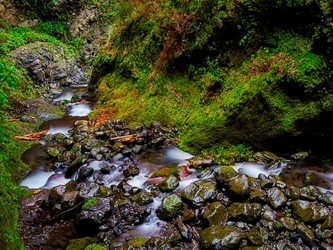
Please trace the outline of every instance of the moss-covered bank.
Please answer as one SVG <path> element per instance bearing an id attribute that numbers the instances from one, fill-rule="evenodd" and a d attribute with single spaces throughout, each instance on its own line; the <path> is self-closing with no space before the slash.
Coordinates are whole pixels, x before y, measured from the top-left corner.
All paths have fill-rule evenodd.
<path id="1" fill-rule="evenodd" d="M 331 43 L 333 36 L 332 16 L 333 8 L 331 1 L 279 1 L 275 3 L 261 0 L 247 1 L 169 1 L 112 1 L 114 8 L 111 17 L 114 21 L 109 40 L 103 49 L 102 56 L 93 76 L 92 90 L 97 87 L 96 97 L 99 108 L 96 112 L 105 111 L 127 120 L 146 123 L 156 120 L 179 126 L 181 146 L 193 152 L 217 144 L 232 144 L 243 143 L 259 148 L 268 147 L 272 149 L 284 148 L 310 150 L 322 150 L 320 138 L 332 138 L 332 124 L 329 118 L 333 112 Z"/>
<path id="2" fill-rule="evenodd" d="M 0 249 L 5 249 L 12 250 L 23 249 L 23 243 L 19 238 L 17 230 L 18 211 L 20 199 L 26 194 L 25 190 L 17 185 L 18 182 L 27 171 L 29 167 L 21 161 L 22 153 L 32 144 L 27 142 L 21 142 L 14 140 L 14 136 L 33 132 L 41 124 L 25 122 L 21 119 L 25 114 L 26 107 L 22 104 L 28 99 L 35 98 L 40 95 L 45 86 L 35 86 L 28 74 L 27 70 L 17 67 L 13 57 L 10 56 L 10 52 L 24 45 L 36 42 L 38 41 L 60 46 L 69 54 L 73 54 L 75 49 L 65 45 L 55 38 L 45 33 L 26 27 L 15 27 L 1 21 L 0 24 L 0 181 L 1 185 L 0 190 L 0 206 L 1 210 L 0 217 Z M 36 120 L 40 121 L 39 116 Z"/>

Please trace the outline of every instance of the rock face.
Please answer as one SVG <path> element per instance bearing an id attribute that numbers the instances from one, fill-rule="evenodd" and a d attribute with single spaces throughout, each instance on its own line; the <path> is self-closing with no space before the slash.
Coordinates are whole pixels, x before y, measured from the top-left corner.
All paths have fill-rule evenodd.
<path id="1" fill-rule="evenodd" d="M 38 85 L 48 84 L 52 87 L 56 87 L 68 85 L 84 85 L 88 83 L 88 80 L 83 71 L 79 67 L 74 58 L 68 58 L 68 56 L 61 46 L 58 46 L 50 43 L 42 42 L 37 42 L 23 46 L 11 52 L 11 56 L 15 59 L 19 67 L 26 69 L 33 82 Z"/>

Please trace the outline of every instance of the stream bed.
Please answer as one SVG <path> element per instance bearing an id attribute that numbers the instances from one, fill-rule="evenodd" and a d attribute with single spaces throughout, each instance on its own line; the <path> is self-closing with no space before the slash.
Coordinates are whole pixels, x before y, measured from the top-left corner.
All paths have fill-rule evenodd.
<path id="1" fill-rule="evenodd" d="M 119 193 L 126 201 L 139 194 L 143 193 L 153 200 L 147 203 L 141 201 L 140 197 L 136 201 L 141 207 L 133 207 L 129 204 L 124 207 L 132 211 L 126 218 L 113 215 L 114 219 L 101 222 L 91 221 L 83 216 L 94 217 L 94 213 L 88 209 L 88 215 L 81 211 L 74 221 L 67 218 L 66 223 L 62 221 L 56 223 L 55 228 L 67 227 L 74 232 L 67 237 L 72 238 L 86 236 L 93 236 L 97 231 L 106 232 L 105 238 L 112 238 L 112 249 L 116 249 L 129 240 L 139 236 L 148 238 L 166 235 L 175 230 L 180 232 L 181 238 L 185 238 L 185 242 L 182 246 L 197 248 L 199 243 L 204 246 L 195 230 L 195 226 L 203 226 L 197 221 L 190 227 L 177 220 L 174 224 L 170 224 L 170 214 L 164 218 L 163 211 L 158 215 L 158 210 L 163 210 L 163 203 L 166 197 L 173 193 L 188 200 L 193 199 L 187 197 L 186 190 L 200 182 L 204 186 L 217 176 L 220 167 L 212 165 L 204 169 L 194 169 L 191 162 L 194 156 L 179 149 L 171 144 L 166 143 L 168 137 L 159 132 L 156 126 L 148 128 L 138 128 L 133 135 L 123 123 L 118 121 L 110 122 L 100 128 L 92 129 L 88 128 L 87 117 L 92 110 L 90 104 L 82 99 L 78 102 L 70 103 L 74 95 L 83 95 L 86 88 L 72 88 L 66 87 L 60 95 L 54 98 L 54 102 L 67 102 L 67 113 L 64 117 L 44 122 L 41 126 L 40 130 L 48 130 L 46 137 L 26 151 L 21 158 L 30 166 L 30 172 L 21 180 L 20 185 L 32 189 L 41 189 L 36 196 L 23 202 L 23 207 L 20 212 L 21 221 L 20 228 L 22 237 L 25 241 L 27 249 L 66 249 L 67 244 L 59 242 L 51 234 L 56 234 L 51 227 L 34 225 L 40 220 L 49 220 L 53 213 L 57 214 L 56 218 L 62 214 L 72 210 L 77 213 L 76 208 L 96 195 L 102 187 L 106 187 L 112 193 Z M 272 179 L 273 184 L 281 181 L 280 187 L 293 186 L 301 189 L 307 186 L 313 186 L 324 192 L 333 203 L 333 166 L 299 160 L 295 161 L 282 159 L 275 163 L 249 162 L 237 163 L 231 167 L 239 174 L 264 180 L 269 179 L 273 176 L 279 176 L 279 181 Z M 196 208 L 188 208 L 189 212 L 194 213 L 191 218 L 199 218 L 205 211 L 200 208 L 205 204 L 201 199 L 208 200 L 213 199 L 230 204 L 231 197 L 225 199 L 223 194 L 217 195 L 215 190 L 205 198 L 199 197 L 192 201 Z M 175 175 L 177 179 L 177 186 L 171 190 L 160 192 L 158 185 L 171 175 Z M 100 209 L 106 217 L 111 215 L 98 205 L 103 203 L 106 198 L 100 196 L 96 209 Z M 87 223 L 92 233 L 87 233 L 83 229 L 87 230 L 86 225 L 81 223 Z M 112 142 L 113 138 L 121 138 L 122 142 Z M 35 234 L 43 234 L 43 240 L 39 239 Z M 60 196 L 53 201 L 50 197 L 55 195 Z M 68 198 L 64 198 L 64 194 L 73 195 Z M 191 237 L 186 234 L 187 230 L 191 231 Z M 106 207 L 114 201 L 108 200 Z M 71 181 L 80 183 L 74 185 Z M 116 208 L 121 205 L 112 205 Z M 104 242 L 108 247 L 110 243 Z M 245 230 L 248 226 L 243 225 Z M 112 236 L 107 233 L 111 232 Z"/>

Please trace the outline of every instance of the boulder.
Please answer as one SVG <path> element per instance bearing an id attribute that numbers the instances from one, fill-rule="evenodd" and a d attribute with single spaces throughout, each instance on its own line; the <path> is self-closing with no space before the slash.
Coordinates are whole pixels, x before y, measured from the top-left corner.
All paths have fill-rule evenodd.
<path id="1" fill-rule="evenodd" d="M 197 206 L 201 206 L 207 202 L 207 201 L 215 199 L 217 194 L 216 184 L 215 181 L 211 180 L 212 179 L 209 179 L 205 180 L 200 180 L 195 182 L 191 184 L 187 187 L 183 189 L 181 193 L 181 197 L 189 201 L 194 205 Z"/>
<path id="2" fill-rule="evenodd" d="M 240 243 L 244 236 L 242 233 L 238 228 L 229 226 L 211 226 L 201 231 L 200 236 L 200 245 L 202 249 L 223 249 L 227 250 L 232 249 L 237 249 Z"/>

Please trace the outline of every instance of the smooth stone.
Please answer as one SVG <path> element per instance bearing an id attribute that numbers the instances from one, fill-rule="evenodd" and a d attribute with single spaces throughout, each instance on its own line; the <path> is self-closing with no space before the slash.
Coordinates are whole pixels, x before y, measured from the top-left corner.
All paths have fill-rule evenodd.
<path id="1" fill-rule="evenodd" d="M 157 216 L 162 219 L 171 219 L 175 217 L 180 211 L 183 205 L 183 203 L 180 197 L 174 193 L 163 198 L 161 206 L 156 210 Z"/>
<path id="2" fill-rule="evenodd" d="M 197 206 L 201 206 L 210 200 L 214 200 L 217 195 L 216 182 L 210 179 L 206 179 L 208 180 L 202 180 L 196 181 L 188 186 L 188 187 L 184 188 L 181 193 L 181 197 L 193 203 L 193 205 Z"/>
<path id="3" fill-rule="evenodd" d="M 229 249 L 234 249 L 238 247 L 240 243 L 244 236 L 242 233 L 238 228 L 229 226 L 215 226 L 215 225 L 207 228 L 200 232 L 200 238 L 199 242 L 202 249 L 224 249 L 228 250 Z"/>
<path id="4" fill-rule="evenodd" d="M 235 169 L 230 166 L 223 166 L 215 172 L 215 177 L 218 183 L 222 185 L 227 184 L 228 181 L 232 178 L 236 177 L 238 174 Z"/>
<path id="5" fill-rule="evenodd" d="M 170 175 L 158 185 L 161 191 L 164 192 L 169 192 L 174 190 L 179 186 L 179 182 L 177 178 L 175 176 L 171 175 Z"/>
<path id="6" fill-rule="evenodd" d="M 245 197 L 249 195 L 251 191 L 252 183 L 252 182 L 248 176 L 244 175 L 238 175 L 238 176 L 229 180 L 228 185 L 230 191 L 236 195 L 240 197 Z"/>
<path id="7" fill-rule="evenodd" d="M 136 194 L 132 197 L 134 201 L 140 205 L 146 205 L 152 203 L 154 201 L 154 197 L 149 193 L 145 191 L 143 191 L 141 192 Z"/>
<path id="8" fill-rule="evenodd" d="M 328 216 L 329 212 L 328 208 L 327 208 L 316 203 L 302 200 L 297 200 L 299 201 L 292 201 L 291 204 L 292 214 L 294 218 L 303 222 L 318 222 L 323 220 Z"/>
<path id="9" fill-rule="evenodd" d="M 267 191 L 268 201 L 271 206 L 276 209 L 277 208 L 283 205 L 287 202 L 287 198 L 284 194 L 280 189 L 273 187 L 275 188 L 272 188 Z"/>
<path id="10" fill-rule="evenodd" d="M 220 202 L 213 202 L 207 206 L 207 208 L 202 217 L 204 221 L 206 221 L 207 222 L 209 226 L 216 225 L 225 225 L 228 219 L 228 211 L 226 207 Z"/>
<path id="11" fill-rule="evenodd" d="M 262 206 L 258 203 L 242 203 L 234 202 L 229 208 L 229 214 L 231 219 L 239 219 L 244 221 L 253 222 L 257 221 L 260 217 L 261 216 Z"/>

